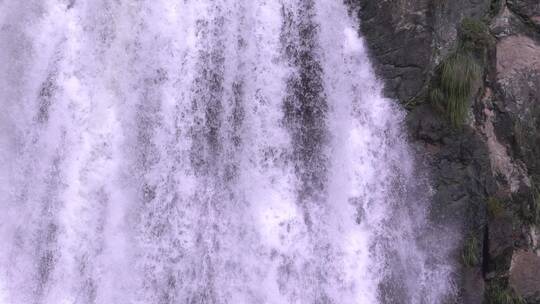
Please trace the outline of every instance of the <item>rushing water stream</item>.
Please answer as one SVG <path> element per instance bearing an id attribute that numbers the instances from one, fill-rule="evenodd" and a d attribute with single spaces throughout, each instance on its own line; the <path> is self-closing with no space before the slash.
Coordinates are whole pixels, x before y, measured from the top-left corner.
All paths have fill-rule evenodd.
<path id="1" fill-rule="evenodd" d="M 438 303 L 454 293 L 449 245 L 441 244 L 428 221 L 429 187 L 424 174 L 419 173 L 403 129 L 404 112 L 392 101 L 382 97 L 355 20 L 339 0 L 0 0 L 0 304 L 121 304 L 125 303 L 252 304 Z"/>

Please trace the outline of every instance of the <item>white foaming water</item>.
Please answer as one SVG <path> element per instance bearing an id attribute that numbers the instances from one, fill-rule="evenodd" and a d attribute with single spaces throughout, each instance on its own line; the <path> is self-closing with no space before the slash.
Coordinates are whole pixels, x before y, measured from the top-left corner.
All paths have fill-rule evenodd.
<path id="1" fill-rule="evenodd" d="M 255 303 L 439 303 L 454 296 L 453 271 L 448 257 L 453 244 L 429 244 L 435 233 L 427 219 L 429 200 L 402 130 L 404 114 L 395 103 L 382 97 L 355 20 L 340 1 L 310 0 L 210 0 L 188 1 L 152 0 L 130 1 L 88 0 L 0 1 L 0 103 L 0 205 L 0 304 L 47 303 Z"/>

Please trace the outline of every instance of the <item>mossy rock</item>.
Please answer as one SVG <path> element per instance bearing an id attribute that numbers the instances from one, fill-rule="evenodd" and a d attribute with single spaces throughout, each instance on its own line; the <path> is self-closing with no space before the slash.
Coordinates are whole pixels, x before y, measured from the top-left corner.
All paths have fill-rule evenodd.
<path id="1" fill-rule="evenodd" d="M 430 92 L 430 99 L 435 105 L 447 118 L 453 127 L 459 127 L 465 122 L 470 105 L 470 101 L 475 85 L 479 80 L 481 75 L 481 67 L 471 55 L 462 51 L 457 51 L 445 59 L 441 64 L 438 70 L 439 80 L 437 84 L 433 86 Z"/>
<path id="2" fill-rule="evenodd" d="M 494 44 L 494 39 L 490 33 L 489 28 L 486 23 L 480 20 L 476 19 L 468 18 L 464 18 L 458 30 L 459 40 L 459 47 L 466 50 L 471 51 L 481 51 L 486 49 Z"/>
<path id="3" fill-rule="evenodd" d="M 463 265 L 467 267 L 474 267 L 480 265 L 481 248 L 481 244 L 479 240 L 475 235 L 471 233 L 465 240 L 462 251 L 461 258 Z"/>
<path id="4" fill-rule="evenodd" d="M 458 44 L 454 52 L 453 52 L 442 61 L 438 68 L 430 86 L 429 99 L 446 117 L 452 126 L 458 128 L 463 125 L 466 120 L 471 100 L 482 79 L 487 50 L 494 44 L 494 38 L 490 33 L 489 28 L 483 21 L 470 18 L 464 18 L 461 23 L 458 29 Z"/>
<path id="5" fill-rule="evenodd" d="M 499 279 L 494 279 L 489 282 L 486 291 L 484 304 L 526 304 L 525 300 L 518 296 L 509 288 L 508 284 L 507 279 L 501 278 L 497 278 Z"/>
<path id="6" fill-rule="evenodd" d="M 501 216 L 505 213 L 506 209 L 506 207 L 503 201 L 499 199 L 494 197 L 491 197 L 487 199 L 486 205 L 489 217 L 492 218 L 497 218 Z"/>

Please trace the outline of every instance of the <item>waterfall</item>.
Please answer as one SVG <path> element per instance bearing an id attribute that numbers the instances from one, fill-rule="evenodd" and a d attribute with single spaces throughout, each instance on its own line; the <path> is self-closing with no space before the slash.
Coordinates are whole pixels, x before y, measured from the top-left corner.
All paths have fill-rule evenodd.
<path id="1" fill-rule="evenodd" d="M 404 111 L 393 101 L 384 98 L 371 66 L 364 41 L 359 37 L 358 20 L 351 16 L 346 5 L 339 0 L 0 0 L 0 285 L 0 304 L 109 304 L 114 303 L 259 304 L 438 303 L 455 296 L 454 269 L 449 257 L 454 246 L 439 239 L 441 228 L 429 221 L 430 191 L 428 175 L 421 170 L 404 132 Z"/>

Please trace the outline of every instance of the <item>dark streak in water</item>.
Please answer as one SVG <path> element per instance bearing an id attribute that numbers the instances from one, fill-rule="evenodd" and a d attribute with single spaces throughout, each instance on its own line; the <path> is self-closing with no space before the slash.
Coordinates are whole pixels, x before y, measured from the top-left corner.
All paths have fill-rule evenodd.
<path id="1" fill-rule="evenodd" d="M 51 73 L 41 86 L 38 97 L 38 111 L 36 119 L 40 123 L 47 123 L 49 119 L 50 113 L 49 113 L 55 93 L 57 89 L 55 82 L 55 77 Z"/>
<path id="2" fill-rule="evenodd" d="M 293 142 L 293 160 L 295 171 L 301 182 L 301 187 L 298 191 L 298 197 L 301 205 L 322 203 L 326 200 L 327 175 L 327 168 L 328 158 L 325 152 L 328 137 L 327 122 L 327 115 L 328 107 L 324 91 L 322 77 L 323 71 L 317 56 L 317 35 L 318 29 L 313 20 L 314 14 L 314 5 L 312 1 L 303 1 L 300 7 L 296 21 L 294 12 L 282 10 L 284 21 L 281 38 L 284 55 L 297 71 L 287 81 L 287 95 L 284 101 L 284 121 L 291 134 Z M 310 215 L 306 213 L 305 218 L 307 226 L 311 225 Z"/>
<path id="3" fill-rule="evenodd" d="M 202 49 L 199 54 L 198 75 L 195 80 L 193 89 L 195 97 L 192 103 L 192 111 L 200 115 L 195 114 L 195 122 L 190 131 L 193 142 L 191 157 L 192 164 L 198 175 L 207 175 L 213 167 L 214 168 L 221 152 L 220 131 L 223 119 L 221 114 L 223 107 L 222 102 L 224 90 L 223 86 L 224 62 L 223 45 L 222 47 L 220 39 L 223 23 L 223 17 L 217 17 L 210 25 L 208 21 L 202 21 L 198 22 L 198 35 L 201 40 L 210 44 L 209 49 Z"/>

